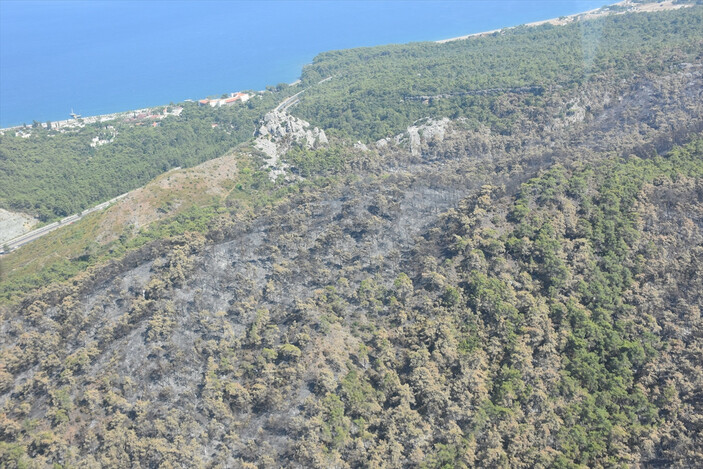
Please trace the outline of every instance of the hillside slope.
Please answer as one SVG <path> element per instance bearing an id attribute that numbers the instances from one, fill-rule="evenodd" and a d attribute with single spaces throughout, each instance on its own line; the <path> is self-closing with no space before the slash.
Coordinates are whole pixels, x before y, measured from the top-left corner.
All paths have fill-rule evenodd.
<path id="1" fill-rule="evenodd" d="M 553 466 L 633 464 L 694 466 L 701 462 L 700 415 L 701 264 L 703 253 L 703 144 L 700 140 L 663 158 L 604 159 L 601 163 L 557 165 L 510 195 L 500 186 L 483 185 L 477 194 L 456 204 L 460 189 L 448 179 L 428 188 L 421 172 L 360 181 L 346 188 L 301 195 L 245 226 L 232 226 L 208 238 L 190 234 L 153 249 L 26 304 L 5 318 L 3 355 L 4 455 L 10 457 L 105 465 L 233 465 L 322 467 L 384 464 L 390 467 L 409 465 Z M 476 177 L 464 175 L 462 185 Z"/>
<path id="2" fill-rule="evenodd" d="M 538 28 L 461 44 L 422 44 L 325 53 L 306 72 L 314 84 L 327 72 L 332 78 L 302 94 L 298 105 L 264 118 L 255 140 L 230 155 L 160 177 L 110 209 L 7 257 L 0 325 L 0 462 L 6 467 L 388 467 L 560 467 L 703 467 L 703 320 L 703 62 L 700 24 L 703 7 L 682 11 L 620 16 L 583 25 L 585 31 L 607 30 L 589 73 L 580 68 L 582 56 L 568 48 L 555 57 L 535 56 L 531 74 L 516 73 L 509 60 L 527 56 L 536 44 L 576 40 L 574 26 Z M 395 99 L 404 88 L 424 94 L 436 82 L 468 94 L 412 101 Z M 491 93 L 464 86 L 498 71 Z M 388 79 L 409 68 L 429 74 L 412 83 Z M 642 34 L 647 40 L 618 51 L 619 40 Z M 61 260 L 52 259 L 52 244 L 69 246 Z M 473 56 L 475 47 L 488 54 L 495 45 L 495 58 Z"/>

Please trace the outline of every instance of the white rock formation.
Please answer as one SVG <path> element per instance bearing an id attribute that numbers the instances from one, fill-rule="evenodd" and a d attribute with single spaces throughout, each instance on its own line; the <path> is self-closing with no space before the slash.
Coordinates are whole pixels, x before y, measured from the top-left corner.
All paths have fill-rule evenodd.
<path id="1" fill-rule="evenodd" d="M 357 141 L 354 145 L 354 148 L 363 151 L 368 151 L 368 147 L 362 142 L 361 141 Z"/>
<path id="2" fill-rule="evenodd" d="M 383 148 L 387 147 L 389 142 L 388 139 L 384 138 L 383 138 L 379 140 L 375 144 L 377 148 Z"/>
<path id="3" fill-rule="evenodd" d="M 448 128 L 451 122 L 450 118 L 444 118 L 437 120 L 427 118 L 422 125 L 415 125 L 409 126 L 405 132 L 396 136 L 395 141 L 396 145 L 402 143 L 407 137 L 412 155 L 417 156 L 421 155 L 422 145 L 432 140 L 443 141 L 448 131 Z M 385 139 L 377 141 L 376 146 L 379 147 L 386 146 L 389 142 Z"/>
<path id="4" fill-rule="evenodd" d="M 325 146 L 329 143 L 324 131 L 316 127 L 311 128 L 310 123 L 283 112 L 274 110 L 265 115 L 257 132 L 257 137 L 255 141 L 255 147 L 267 155 L 266 166 L 270 168 L 270 176 L 272 180 L 283 174 L 288 167 L 285 163 L 280 161 L 280 157 L 284 155 L 293 144 L 304 144 L 309 150 Z"/>

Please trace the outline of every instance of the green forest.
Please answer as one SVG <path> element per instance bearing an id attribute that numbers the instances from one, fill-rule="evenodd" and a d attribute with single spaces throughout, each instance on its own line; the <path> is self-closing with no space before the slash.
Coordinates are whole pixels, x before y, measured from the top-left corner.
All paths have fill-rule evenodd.
<path id="1" fill-rule="evenodd" d="M 82 128 L 61 133 L 40 128 L 33 129 L 31 138 L 24 138 L 10 134 L 0 136 L 0 207 L 34 215 L 42 221 L 50 221 L 73 214 L 141 186 L 160 174 L 176 167 L 190 167 L 222 155 L 237 145 L 251 138 L 262 116 L 287 95 L 284 87 L 282 91 L 272 90 L 256 96 L 245 104 L 219 108 L 200 107 L 193 103 L 185 103 L 182 116 L 165 118 L 158 127 L 110 122 L 88 125 Z M 92 137 L 106 133 L 107 125 L 114 125 L 119 133 L 112 143 L 96 147 L 90 147 Z"/>
<path id="2" fill-rule="evenodd" d="M 674 64 L 691 61 L 703 51 L 703 7 L 688 8 L 684 15 L 679 11 L 665 12 L 655 15 L 617 15 L 561 26 L 520 27 L 483 37 L 445 43 L 420 43 L 326 52 L 316 57 L 312 64 L 303 69 L 303 82 L 310 85 L 325 77 L 334 77 L 322 87 L 316 87 L 301 97 L 301 103 L 293 112 L 321 127 L 336 129 L 348 135 L 368 141 L 393 136 L 418 119 L 429 117 L 467 118 L 472 126 L 486 125 L 499 132 L 508 132 L 514 119 L 516 107 L 544 107 L 552 100 L 586 83 L 591 85 L 644 72 L 664 72 Z M 512 93 L 523 96 L 520 102 L 505 103 L 504 95 Z"/>

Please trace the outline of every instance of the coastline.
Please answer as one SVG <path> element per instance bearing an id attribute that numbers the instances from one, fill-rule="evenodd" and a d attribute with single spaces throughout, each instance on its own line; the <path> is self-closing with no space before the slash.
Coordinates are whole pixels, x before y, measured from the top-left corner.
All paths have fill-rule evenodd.
<path id="1" fill-rule="evenodd" d="M 686 4 L 675 4 L 673 0 L 666 0 L 656 3 L 639 4 L 634 0 L 622 0 L 617 3 L 586 11 L 539 21 L 474 33 L 433 41 L 440 44 L 504 32 L 521 26 L 538 26 L 546 24 L 563 25 L 576 21 L 586 20 L 612 14 L 619 14 L 629 12 L 644 12 L 670 10 L 694 6 L 690 3 Z M 50 120 L 52 129 L 67 129 L 84 125 L 103 122 L 128 117 L 132 114 L 138 114 L 149 113 L 151 109 L 166 106 L 165 104 L 148 108 L 144 108 L 83 117 L 79 120 L 74 119 Z M 26 130 L 31 130 L 32 124 L 28 123 L 0 127 L 0 135 L 10 132 L 18 132 L 22 134 Z M 35 123 L 42 128 L 47 128 L 46 122 L 41 119 Z M 288 84 L 292 87 L 301 81 L 298 79 Z"/>
<path id="2" fill-rule="evenodd" d="M 622 1 L 587 11 L 565 16 L 523 24 L 519 26 L 535 27 L 547 24 L 558 26 L 562 26 L 577 21 L 582 21 L 610 15 L 634 12 L 654 12 L 668 10 L 673 10 L 693 6 L 693 4 L 675 4 L 673 0 L 665 0 L 661 2 L 644 4 L 635 3 L 634 0 L 622 0 Z M 468 39 L 475 37 L 485 36 L 514 29 L 518 26 L 512 26 L 492 30 L 434 41 L 441 44 Z"/>
<path id="3" fill-rule="evenodd" d="M 127 118 L 132 117 L 136 114 L 149 113 L 154 108 L 145 108 L 99 115 L 81 117 L 77 119 L 74 118 L 62 120 L 50 121 L 52 131 L 72 127 L 81 127 L 87 124 L 91 124 L 110 121 L 121 118 Z M 0 128 L 0 135 L 10 131 L 32 130 L 32 125 L 30 124 Z M 47 122 L 38 122 L 42 128 L 47 128 Z M 156 109 L 165 106 L 155 106 Z"/>
<path id="4" fill-rule="evenodd" d="M 170 116 L 179 116 L 183 109 L 182 105 L 185 103 L 197 103 L 190 98 L 176 104 L 167 104 L 144 108 L 90 116 L 80 116 L 75 118 L 43 122 L 35 122 L 40 128 L 48 128 L 49 124 L 52 130 L 59 130 L 81 127 L 92 124 L 112 121 L 120 119 L 127 121 L 141 120 L 145 118 L 149 118 L 155 120 Z M 4 135 L 7 132 L 16 132 L 18 136 L 29 137 L 29 136 L 34 125 L 26 124 L 9 127 L 0 128 L 0 135 Z M 198 101 L 202 105 L 208 103 L 213 107 L 229 104 L 232 102 L 226 102 L 224 98 L 220 98 L 210 99 L 206 98 Z M 244 102 L 249 99 L 250 95 L 246 93 L 236 92 L 245 97 L 229 98 L 235 101 L 240 99 Z M 289 86 L 293 86 L 300 82 L 299 80 Z M 236 93 L 228 93 L 233 97 Z M 157 114 L 154 112 L 160 110 Z"/>

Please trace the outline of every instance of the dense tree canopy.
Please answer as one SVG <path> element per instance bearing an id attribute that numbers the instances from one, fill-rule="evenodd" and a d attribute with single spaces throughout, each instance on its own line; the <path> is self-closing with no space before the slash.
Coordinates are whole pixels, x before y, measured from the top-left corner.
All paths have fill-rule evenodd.
<path id="1" fill-rule="evenodd" d="M 633 73 L 654 72 L 690 61 L 703 50 L 703 6 L 653 15 L 644 14 L 618 15 L 562 26 L 520 27 L 488 36 L 444 43 L 418 43 L 327 52 L 319 55 L 303 72 L 303 82 L 310 85 L 325 77 L 334 77 L 322 86 L 313 88 L 301 97 L 301 103 L 294 112 L 318 126 L 337 129 L 357 138 L 375 140 L 397 134 L 417 119 L 428 117 L 466 117 L 473 125 L 484 124 L 501 131 L 507 130 L 513 113 L 503 105 L 506 91 L 524 96 L 521 106 L 541 107 L 556 94 L 576 88 L 587 82 L 629 78 Z"/>
<path id="2" fill-rule="evenodd" d="M 110 121 L 100 125 L 95 124 L 63 133 L 34 128 L 31 137 L 25 138 L 8 133 L 0 137 L 0 207 L 28 213 L 47 221 L 73 214 L 145 184 L 156 176 L 175 167 L 189 167 L 220 156 L 238 144 L 251 138 L 262 115 L 285 97 L 285 93 L 266 93 L 256 96 L 246 104 L 219 108 L 202 107 L 186 103 L 182 116 L 163 119 L 158 127 Z M 93 137 L 111 134 L 105 128 L 112 124 L 118 132 L 112 143 L 94 147 L 90 145 Z"/>

